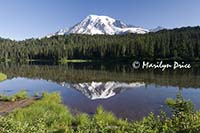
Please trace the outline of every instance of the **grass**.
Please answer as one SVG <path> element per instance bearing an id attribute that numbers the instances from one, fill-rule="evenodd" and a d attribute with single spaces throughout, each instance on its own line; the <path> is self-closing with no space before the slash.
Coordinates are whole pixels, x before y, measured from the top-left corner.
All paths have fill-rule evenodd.
<path id="1" fill-rule="evenodd" d="M 61 104 L 61 99 L 58 93 L 53 93 L 51 94 L 47 93 L 43 93 L 42 99 L 37 101 L 31 105 L 25 108 L 23 108 L 17 109 L 10 114 L 9 115 L 8 117 L 12 118 L 13 121 L 16 121 L 21 123 L 24 125 L 28 123 L 28 125 L 30 125 L 35 128 L 37 128 L 37 126 L 35 125 L 39 124 L 38 131 L 42 129 L 41 127 L 43 127 L 45 133 L 47 129 L 49 133 L 50 132 L 64 132 L 68 130 L 68 129 L 72 124 L 72 116 L 69 111 L 67 107 Z M 28 126 L 27 129 L 28 130 L 29 130 Z"/>
<path id="2" fill-rule="evenodd" d="M 0 81 L 6 80 L 7 79 L 7 75 L 6 75 L 2 73 L 0 73 Z"/>
<path id="3" fill-rule="evenodd" d="M 0 116 L 0 132 L 5 133 L 11 132 L 22 133 L 47 133 L 45 132 L 54 133 L 130 133 L 128 132 L 135 133 L 178 133 L 176 132 L 185 133 L 193 133 L 200 132 L 200 111 L 194 111 L 193 105 L 191 101 L 185 100 L 178 94 L 176 99 L 167 99 L 167 103 L 172 110 L 172 117 L 167 117 L 164 111 L 160 110 L 160 115 L 155 115 L 151 113 L 146 117 L 139 121 L 129 121 L 121 119 L 116 117 L 110 112 L 105 111 L 101 106 L 97 108 L 96 113 L 92 116 L 87 114 L 81 113 L 77 115 L 72 115 L 67 107 L 61 104 L 61 96 L 57 93 L 44 93 L 41 100 L 36 101 L 31 105 L 27 107 L 17 109 L 12 112 L 7 116 Z"/>
<path id="4" fill-rule="evenodd" d="M 0 100 L 2 101 L 6 101 L 11 102 L 24 99 L 28 98 L 27 92 L 24 90 L 22 90 L 17 93 L 11 96 L 7 96 L 3 94 L 0 95 Z"/>

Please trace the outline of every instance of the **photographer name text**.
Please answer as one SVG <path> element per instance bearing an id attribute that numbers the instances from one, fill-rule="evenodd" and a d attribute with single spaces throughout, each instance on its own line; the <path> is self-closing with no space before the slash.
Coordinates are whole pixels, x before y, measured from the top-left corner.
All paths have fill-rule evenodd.
<path id="1" fill-rule="evenodd" d="M 143 69 L 161 69 L 163 71 L 166 69 L 170 68 L 173 69 L 189 69 L 191 68 L 191 64 L 190 64 L 183 62 L 179 62 L 175 61 L 172 63 L 171 64 L 167 63 L 163 63 L 163 61 L 161 61 L 154 63 L 146 61 L 142 61 L 142 63 L 141 63 L 138 61 L 134 61 L 132 65 L 134 69 L 142 68 Z"/>

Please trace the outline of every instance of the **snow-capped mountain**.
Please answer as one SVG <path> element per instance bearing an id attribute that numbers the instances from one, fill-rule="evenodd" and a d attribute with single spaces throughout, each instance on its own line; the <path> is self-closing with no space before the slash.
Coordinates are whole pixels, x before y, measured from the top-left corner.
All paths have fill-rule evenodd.
<path id="1" fill-rule="evenodd" d="M 159 26 L 153 29 L 150 29 L 150 32 L 157 32 L 166 28 Z"/>
<path id="2" fill-rule="evenodd" d="M 97 34 L 109 34 L 107 35 L 122 34 L 131 33 L 144 34 L 149 32 L 149 30 L 141 27 L 131 26 L 133 25 L 128 25 L 119 20 L 117 20 L 113 18 L 106 16 L 90 15 L 88 16 L 80 22 L 72 27 L 68 29 L 62 29 L 57 32 L 53 34 L 48 35 L 47 37 L 50 37 L 56 35 L 72 34 L 70 33 L 77 34 L 88 34 L 92 35 Z"/>
<path id="3" fill-rule="evenodd" d="M 147 29 L 144 29 L 140 27 L 129 26 L 121 21 L 107 16 L 89 15 L 79 23 L 74 26 L 70 29 L 68 33 L 85 34 L 92 34 L 90 35 L 97 34 L 107 34 L 112 35 L 116 34 L 129 33 L 127 32 L 134 33 L 143 34 L 149 32 Z"/>
<path id="4" fill-rule="evenodd" d="M 62 83 L 62 85 L 67 87 L 71 87 L 77 90 L 83 94 L 87 97 L 92 100 L 101 99 L 106 99 L 116 95 L 123 92 L 124 91 L 128 89 L 136 88 L 137 87 L 143 86 L 146 84 L 142 83 L 125 83 L 110 81 L 108 82 L 100 82 L 82 83 L 68 84 Z"/>

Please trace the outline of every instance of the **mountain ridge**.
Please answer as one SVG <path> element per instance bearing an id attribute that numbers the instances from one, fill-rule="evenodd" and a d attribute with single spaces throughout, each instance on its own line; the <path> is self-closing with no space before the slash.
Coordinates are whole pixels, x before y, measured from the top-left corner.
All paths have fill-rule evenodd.
<path id="1" fill-rule="evenodd" d="M 125 23 L 120 20 L 112 18 L 112 17 L 100 15 L 89 15 L 78 23 L 71 27 L 72 28 L 67 28 L 61 29 L 58 31 L 52 34 L 47 35 L 46 37 L 48 38 L 52 36 L 59 35 L 78 34 L 87 34 L 91 35 L 100 34 L 112 35 L 119 34 L 125 34 L 130 33 L 143 34 L 151 32 L 156 32 L 165 28 L 163 28 L 159 26 L 155 29 L 146 29 L 139 26 L 135 26 L 131 25 Z"/>

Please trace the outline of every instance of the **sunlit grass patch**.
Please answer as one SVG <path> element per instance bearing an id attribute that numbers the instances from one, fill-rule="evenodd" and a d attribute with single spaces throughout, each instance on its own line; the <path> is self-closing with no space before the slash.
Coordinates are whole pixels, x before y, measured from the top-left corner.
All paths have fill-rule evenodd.
<path id="1" fill-rule="evenodd" d="M 0 72 L 0 81 L 6 80 L 7 79 L 7 75 L 4 74 Z"/>
<path id="2" fill-rule="evenodd" d="M 58 61 L 62 64 L 71 63 L 81 63 L 88 62 L 92 62 L 92 60 L 87 60 L 89 59 L 85 60 L 87 59 L 62 59 Z"/>
<path id="3" fill-rule="evenodd" d="M 24 90 L 22 90 L 17 93 L 11 96 L 3 95 L 5 94 L 0 94 L 0 100 L 3 101 L 11 101 L 9 102 L 14 101 L 25 99 L 28 98 L 28 95 L 26 91 Z"/>

